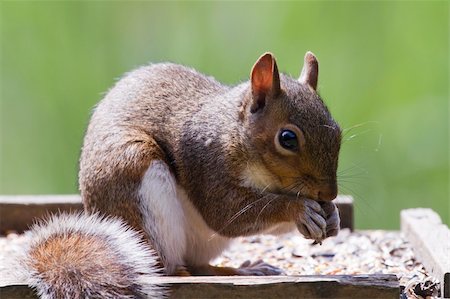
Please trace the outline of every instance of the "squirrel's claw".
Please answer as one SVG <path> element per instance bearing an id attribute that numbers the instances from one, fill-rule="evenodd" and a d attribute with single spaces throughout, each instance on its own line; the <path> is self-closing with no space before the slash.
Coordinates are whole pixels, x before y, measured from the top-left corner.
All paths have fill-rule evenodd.
<path id="1" fill-rule="evenodd" d="M 305 238 L 314 240 L 319 243 L 326 238 L 327 232 L 326 234 L 327 225 L 326 218 L 325 220 L 326 215 L 320 204 L 316 201 L 309 199 L 304 199 L 304 211 L 299 220 L 297 224 L 298 230 L 303 234 Z"/>
<path id="2" fill-rule="evenodd" d="M 339 211 L 334 203 L 330 202 L 321 202 L 320 204 L 326 215 L 326 237 L 336 236 L 338 233 L 340 229 L 340 220 Z"/>

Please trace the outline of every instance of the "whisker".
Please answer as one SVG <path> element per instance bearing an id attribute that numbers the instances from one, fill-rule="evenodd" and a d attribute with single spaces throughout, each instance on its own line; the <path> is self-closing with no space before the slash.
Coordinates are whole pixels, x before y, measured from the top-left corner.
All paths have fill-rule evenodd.
<path id="1" fill-rule="evenodd" d="M 268 184 L 263 188 L 261 192 L 263 193 L 269 188 L 271 184 L 270 183 Z"/>
<path id="2" fill-rule="evenodd" d="M 209 240 L 213 239 L 217 234 L 221 232 L 234 222 L 237 218 L 250 209 L 260 201 L 265 199 L 265 197 L 260 198 L 248 204 L 243 208 L 233 215 L 225 224 L 222 228 L 210 236 Z"/>
<path id="3" fill-rule="evenodd" d="M 328 128 L 333 130 L 337 130 L 337 127 L 328 125 L 326 124 L 322 124 L 318 126 Z"/>
<path id="4" fill-rule="evenodd" d="M 367 199 L 358 192 L 357 193 L 354 189 L 347 186 L 339 185 L 340 188 L 348 191 L 352 194 L 353 194 L 358 198 L 362 200 L 372 211 L 376 209 L 370 203 Z"/>
<path id="5" fill-rule="evenodd" d="M 259 218 L 262 213 L 265 209 L 275 198 L 275 197 L 271 199 L 266 203 L 258 214 L 255 220 L 254 225 L 255 226 L 256 226 Z"/>
<path id="6" fill-rule="evenodd" d="M 339 179 L 338 182 L 338 184 L 341 183 L 356 185 L 361 185 L 367 181 L 362 179 L 358 181 L 352 180 Z"/>
<path id="7" fill-rule="evenodd" d="M 353 134 L 346 138 L 342 140 L 342 144 L 344 144 L 344 143 L 353 139 L 354 139 L 354 138 L 359 136 L 370 132 L 374 130 L 370 129 L 367 129 L 367 130 L 357 133 Z"/>
<path id="8" fill-rule="evenodd" d="M 381 147 L 382 139 L 383 136 L 380 132 L 379 136 L 377 146 L 374 150 L 376 152 L 378 152 Z"/>
<path id="9" fill-rule="evenodd" d="M 368 121 L 361 123 L 353 125 L 353 126 L 346 128 L 342 129 L 342 130 L 344 134 L 344 135 L 352 130 L 357 128 L 362 127 L 369 124 L 380 124 L 380 122 L 378 121 Z"/>
<path id="10" fill-rule="evenodd" d="M 368 171 L 360 165 L 357 163 L 352 163 L 352 166 L 349 167 L 338 171 L 337 173 L 338 175 L 341 174 L 348 172 L 352 170 L 357 169 L 364 173 L 368 173 Z"/>
<path id="11" fill-rule="evenodd" d="M 339 180 L 346 179 L 350 179 L 350 180 L 354 179 L 359 180 L 367 180 L 371 178 L 371 176 L 367 173 L 353 173 L 355 174 L 338 175 L 337 178 Z"/>
<path id="12" fill-rule="evenodd" d="M 297 194 L 298 193 L 303 191 L 304 183 L 301 181 L 297 181 L 287 186 L 280 189 L 280 190 L 285 191 L 289 192 L 287 193 L 292 193 L 294 190 Z"/>

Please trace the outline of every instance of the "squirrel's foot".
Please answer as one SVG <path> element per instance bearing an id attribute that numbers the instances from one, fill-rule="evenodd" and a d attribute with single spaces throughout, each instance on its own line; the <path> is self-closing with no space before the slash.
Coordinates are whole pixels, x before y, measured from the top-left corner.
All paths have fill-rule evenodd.
<path id="1" fill-rule="evenodd" d="M 278 275 L 285 273 L 281 269 L 266 263 L 261 260 L 259 260 L 253 263 L 249 261 L 244 262 L 239 268 L 213 266 L 209 265 L 203 266 L 188 267 L 189 272 L 193 275 L 221 276 L 234 276 L 232 275 L 249 276 L 253 275 L 255 276 Z"/>
<path id="2" fill-rule="evenodd" d="M 315 240 L 316 242 L 320 242 L 327 237 L 327 227 L 326 214 L 319 202 L 310 199 L 304 198 L 304 208 L 303 213 L 298 220 L 297 227 L 301 234 L 306 238 Z"/>
<path id="3" fill-rule="evenodd" d="M 249 275 L 260 276 L 275 275 L 279 275 L 284 274 L 284 271 L 279 268 L 276 267 L 266 263 L 262 260 L 258 260 L 258 261 L 252 263 L 251 261 L 247 260 L 237 269 L 238 273 L 237 275 Z"/>
<path id="4" fill-rule="evenodd" d="M 336 206 L 333 202 L 320 202 L 320 204 L 322 208 L 326 215 L 326 237 L 336 236 L 338 233 L 340 229 L 340 219 L 339 212 Z"/>

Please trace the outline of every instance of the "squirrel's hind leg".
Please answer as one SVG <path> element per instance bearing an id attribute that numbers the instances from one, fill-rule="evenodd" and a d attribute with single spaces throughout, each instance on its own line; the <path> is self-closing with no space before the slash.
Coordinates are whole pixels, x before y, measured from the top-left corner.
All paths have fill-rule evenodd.
<path id="1" fill-rule="evenodd" d="M 145 239 L 157 253 L 166 274 L 173 274 L 177 266 L 182 265 L 186 245 L 184 229 L 185 225 L 184 214 L 176 193 L 176 183 L 175 178 L 166 162 L 166 155 L 155 140 L 147 132 L 135 131 L 131 135 L 129 131 L 124 132 L 117 129 L 115 134 L 104 137 L 100 143 L 87 135 L 80 161 L 80 187 L 86 212 L 90 213 L 99 212 L 103 215 L 121 218 L 129 225 L 137 230 L 144 232 Z M 102 145 L 107 142 L 108 148 Z"/>

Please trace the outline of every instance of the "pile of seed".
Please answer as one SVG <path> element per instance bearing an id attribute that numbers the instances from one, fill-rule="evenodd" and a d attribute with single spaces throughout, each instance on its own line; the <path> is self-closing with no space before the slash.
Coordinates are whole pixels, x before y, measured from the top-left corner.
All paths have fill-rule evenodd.
<path id="1" fill-rule="evenodd" d="M 302 238 L 300 234 L 294 233 L 281 236 L 260 236 L 244 238 L 232 246 L 220 257 L 213 262 L 217 265 L 237 267 L 247 260 L 255 260 L 262 259 L 267 263 L 279 267 L 288 275 L 332 275 L 345 274 L 349 275 L 360 274 L 397 274 L 402 291 L 402 298 L 429 298 L 438 296 L 439 285 L 437 281 L 430 277 L 422 264 L 416 260 L 411 246 L 402 236 L 400 232 L 388 231 L 357 231 L 351 233 L 348 229 L 340 230 L 339 236 L 324 240 L 321 245 L 312 243 L 313 241 Z"/>
<path id="2" fill-rule="evenodd" d="M 402 298 L 432 298 L 438 296 L 439 283 L 429 276 L 423 265 L 416 260 L 411 246 L 402 236 L 400 232 L 382 231 L 361 231 L 351 232 L 346 228 L 336 237 L 325 239 L 321 245 L 317 244 L 313 245 L 313 241 L 302 238 L 300 234 L 294 233 L 281 236 L 257 236 L 238 239 L 232 246 L 212 263 L 216 265 L 238 267 L 247 260 L 255 261 L 261 259 L 265 262 L 282 269 L 286 275 L 331 275 L 346 274 L 350 275 L 359 274 L 394 274 L 398 277 L 402 291 Z M 28 235 L 19 235 L 12 233 L 0 239 L 0 276 L 7 270 L 8 261 L 25 247 L 29 239 Z"/>

